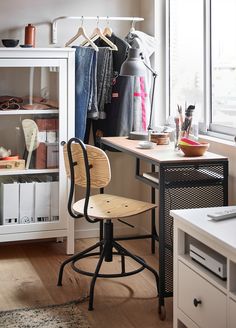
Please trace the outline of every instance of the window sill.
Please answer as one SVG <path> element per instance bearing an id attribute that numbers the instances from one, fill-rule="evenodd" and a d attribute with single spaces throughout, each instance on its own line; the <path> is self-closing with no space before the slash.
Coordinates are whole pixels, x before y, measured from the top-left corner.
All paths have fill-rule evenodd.
<path id="1" fill-rule="evenodd" d="M 234 147 L 235 149 L 236 145 L 236 142 L 227 140 L 221 138 L 205 135 L 199 135 L 199 137 L 202 141 L 206 141 L 210 143 L 212 142 L 218 144 L 218 145 Z"/>

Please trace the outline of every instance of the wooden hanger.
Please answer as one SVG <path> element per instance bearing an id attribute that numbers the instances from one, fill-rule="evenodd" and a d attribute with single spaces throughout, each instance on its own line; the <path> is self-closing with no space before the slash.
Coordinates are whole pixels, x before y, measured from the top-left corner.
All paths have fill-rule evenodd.
<path id="1" fill-rule="evenodd" d="M 109 17 L 107 17 L 107 24 L 103 31 L 103 35 L 106 36 L 107 36 L 111 37 L 112 33 L 112 30 L 109 23 Z"/>
<path id="2" fill-rule="evenodd" d="M 112 50 L 117 51 L 118 49 L 116 45 L 110 40 L 106 37 L 98 26 L 99 20 L 99 16 L 97 22 L 97 26 L 94 30 L 91 36 L 90 35 L 90 40 L 94 41 L 98 39 L 99 38 L 100 38 L 111 47 Z M 87 43 L 87 41 L 85 41 L 80 45 L 86 45 Z"/>
<path id="3" fill-rule="evenodd" d="M 82 24 L 79 28 L 77 32 L 65 45 L 65 47 L 67 47 L 78 38 L 81 36 L 83 36 L 86 41 L 86 43 L 90 44 L 95 51 L 98 51 L 99 50 L 95 43 L 90 39 L 86 33 L 82 22 Z"/>
<path id="4" fill-rule="evenodd" d="M 100 38 L 112 48 L 110 49 L 117 51 L 118 49 L 116 45 L 110 40 L 105 36 L 99 27 L 96 27 L 94 30 L 94 31 L 91 37 L 90 38 L 94 41 L 98 39 L 99 38 Z"/>

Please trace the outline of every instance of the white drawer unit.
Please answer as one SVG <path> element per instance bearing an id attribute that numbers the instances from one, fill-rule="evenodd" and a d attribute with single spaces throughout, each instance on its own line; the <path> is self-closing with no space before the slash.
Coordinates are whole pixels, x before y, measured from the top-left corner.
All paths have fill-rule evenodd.
<path id="1" fill-rule="evenodd" d="M 174 328 L 236 328 L 236 223 L 236 219 L 233 219 L 219 222 L 215 222 L 206 215 L 215 212 L 217 208 L 198 208 L 200 209 L 177 210 L 173 210 L 169 213 L 173 216 L 174 222 L 174 324 Z M 193 256 L 190 251 L 191 244 L 202 245 L 201 249 L 209 250 L 208 254 L 210 258 L 214 257 L 219 259 L 219 263 L 224 265 L 224 275 L 214 272 L 211 266 L 211 262 L 202 263 Z"/>

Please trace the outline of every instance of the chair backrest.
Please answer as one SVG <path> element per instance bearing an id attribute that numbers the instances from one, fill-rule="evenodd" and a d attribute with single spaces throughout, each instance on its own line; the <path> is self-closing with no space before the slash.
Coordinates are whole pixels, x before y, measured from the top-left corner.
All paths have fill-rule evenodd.
<path id="1" fill-rule="evenodd" d="M 110 163 L 108 158 L 106 154 L 102 149 L 89 145 L 84 145 L 87 153 L 88 161 L 90 169 L 90 188 L 102 188 L 108 185 L 111 179 L 111 174 Z M 74 183 L 80 186 L 85 187 L 87 186 L 86 169 L 86 161 L 84 153 L 82 147 L 79 143 L 71 143 L 71 150 L 72 158 L 74 165 Z M 64 159 L 67 176 L 70 177 L 71 173 L 70 172 L 70 166 L 68 157 L 67 144 L 64 144 Z"/>

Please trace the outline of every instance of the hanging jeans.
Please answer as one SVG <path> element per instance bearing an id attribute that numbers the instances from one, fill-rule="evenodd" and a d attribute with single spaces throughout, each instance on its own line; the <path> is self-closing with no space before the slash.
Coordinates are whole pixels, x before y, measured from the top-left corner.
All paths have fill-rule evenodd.
<path id="1" fill-rule="evenodd" d="M 73 47 L 76 48 L 75 57 L 75 136 L 83 141 L 84 139 L 86 127 L 86 123 L 88 112 L 98 111 L 97 106 L 97 81 L 96 77 L 97 73 L 96 71 L 97 63 L 97 52 L 93 49 L 89 47 L 80 47 Z"/>
<path id="2" fill-rule="evenodd" d="M 106 114 L 104 110 L 105 103 L 106 104 L 111 102 L 112 81 L 113 75 L 113 64 L 112 51 L 110 48 L 106 47 L 100 47 L 99 50 L 97 60 L 97 93 L 98 111 L 98 115 L 97 119 L 104 119 L 106 118 Z"/>

